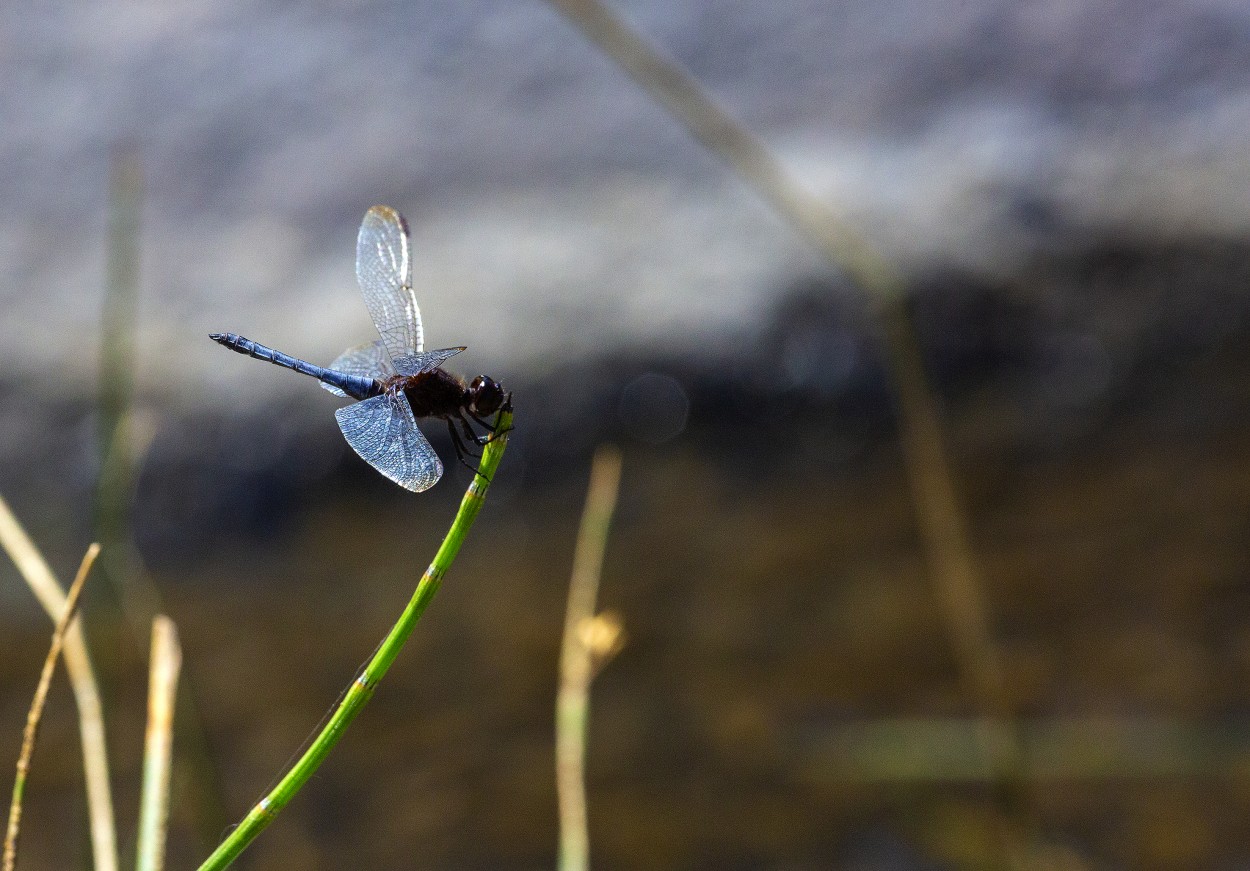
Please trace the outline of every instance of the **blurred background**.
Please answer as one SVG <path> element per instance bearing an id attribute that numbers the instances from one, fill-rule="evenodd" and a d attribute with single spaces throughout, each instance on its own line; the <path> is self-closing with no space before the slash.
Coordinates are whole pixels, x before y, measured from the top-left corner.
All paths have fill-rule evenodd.
<path id="1" fill-rule="evenodd" d="M 917 503 L 890 359 L 869 297 L 554 8 L 541 2 L 165 3 L 16 1 L 0 9 L 0 490 L 66 583 L 88 541 L 104 539 L 108 559 L 86 594 L 85 630 L 103 685 L 123 857 L 130 855 L 140 773 L 149 613 L 159 606 L 178 622 L 185 660 L 176 747 L 169 867 L 194 867 L 264 791 L 401 611 L 469 483 L 440 425 L 426 427 L 448 470 L 434 490 L 413 497 L 375 474 L 342 443 L 331 398 L 308 379 L 228 353 L 206 335 L 229 330 L 321 364 L 374 335 L 354 279 L 355 232 L 367 207 L 386 202 L 408 216 L 428 346 L 468 345 L 448 368 L 496 377 L 515 392 L 516 431 L 480 519 L 451 574 L 375 698 L 313 781 L 238 863 L 241 868 L 553 868 L 557 842 L 552 723 L 565 595 L 592 449 L 610 441 L 624 451 L 620 502 L 606 553 L 600 601 L 622 616 L 629 642 L 594 683 L 587 772 L 592 862 L 599 868 L 978 868 L 1010 865 L 1053 868 L 1237 868 L 1250 864 L 1250 577 L 1250 403 L 1250 9 L 1235 0 L 615 1 L 614 8 L 763 141 L 799 187 L 828 206 L 897 269 L 941 434 L 975 572 L 963 609 L 949 607 Z M 74 702 L 58 677 L 34 762 L 21 843 L 27 871 L 89 866 Z M 0 758 L 15 758 L 50 626 L 8 558 L 0 562 Z M 1010 749 L 1008 766 L 986 748 L 987 721 Z"/>

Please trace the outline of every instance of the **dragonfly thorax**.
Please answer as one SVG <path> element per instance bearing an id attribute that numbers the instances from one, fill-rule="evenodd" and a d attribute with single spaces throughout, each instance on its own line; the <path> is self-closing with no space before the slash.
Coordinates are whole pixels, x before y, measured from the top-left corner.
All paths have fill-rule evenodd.
<path id="1" fill-rule="evenodd" d="M 414 416 L 418 418 L 428 417 L 445 418 L 455 417 L 467 403 L 467 392 L 462 379 L 440 367 L 413 375 L 394 375 L 380 382 L 385 393 L 403 392 L 407 398 Z"/>

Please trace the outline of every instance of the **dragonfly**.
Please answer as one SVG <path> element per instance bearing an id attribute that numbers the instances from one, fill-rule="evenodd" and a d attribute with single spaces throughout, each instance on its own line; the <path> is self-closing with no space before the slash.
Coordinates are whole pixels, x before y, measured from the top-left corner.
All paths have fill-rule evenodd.
<path id="1" fill-rule="evenodd" d="M 380 339 L 349 349 L 324 368 L 231 333 L 212 333 L 210 338 L 230 349 L 316 378 L 327 391 L 357 401 L 334 412 L 345 440 L 358 455 L 381 474 L 410 491 L 421 492 L 431 487 L 443 476 L 444 468 L 436 452 L 417 426 L 416 418 L 433 418 L 445 420 L 458 460 L 473 472 L 481 474 L 465 457 L 479 457 L 468 445 L 484 446 L 499 434 L 486 418 L 511 406 L 511 394 L 492 378 L 479 374 L 469 383 L 441 367 L 447 360 L 464 350 L 464 346 L 425 351 L 422 319 L 413 290 L 408 226 L 404 218 L 391 207 L 377 204 L 366 212 L 357 239 L 356 272 L 363 297 Z M 486 428 L 487 434 L 476 434 L 473 424 Z"/>

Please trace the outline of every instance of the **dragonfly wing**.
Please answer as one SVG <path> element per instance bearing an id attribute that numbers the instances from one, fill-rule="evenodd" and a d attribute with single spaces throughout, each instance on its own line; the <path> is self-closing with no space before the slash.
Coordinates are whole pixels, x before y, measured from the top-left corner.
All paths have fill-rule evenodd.
<path id="1" fill-rule="evenodd" d="M 356 268 L 358 280 L 368 309 L 385 347 L 392 357 L 417 354 L 423 350 L 422 322 L 412 286 L 408 228 L 402 216 L 392 208 L 378 205 L 369 209 L 362 222 L 358 235 Z"/>
<path id="2" fill-rule="evenodd" d="M 395 369 L 400 373 L 406 375 L 414 375 L 431 370 L 440 366 L 448 359 L 464 350 L 464 346 L 408 355 L 399 356 L 394 358 Z"/>
<path id="3" fill-rule="evenodd" d="M 410 405 L 402 393 L 381 395 L 338 409 L 335 416 L 346 440 L 358 455 L 386 477 L 412 492 L 423 492 L 437 482 L 443 473 L 443 467 L 432 447 L 417 427 Z"/>
<path id="4" fill-rule="evenodd" d="M 381 341 L 374 341 L 347 350 L 332 362 L 328 368 L 352 375 L 361 376 L 382 380 L 396 373 L 395 366 Z M 344 392 L 333 386 L 321 381 L 322 387 L 338 396 L 345 396 Z"/>

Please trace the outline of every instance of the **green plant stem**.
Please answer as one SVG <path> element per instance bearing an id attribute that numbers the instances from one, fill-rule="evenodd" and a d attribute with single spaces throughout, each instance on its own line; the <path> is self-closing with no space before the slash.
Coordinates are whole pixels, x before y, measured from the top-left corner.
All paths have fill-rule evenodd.
<path id="1" fill-rule="evenodd" d="M 124 616 L 136 638 L 146 641 L 152 618 L 160 608 L 160 595 L 144 572 L 132 542 L 131 516 L 135 471 L 135 449 L 140 433 L 136 427 L 134 406 L 135 384 L 135 343 L 140 280 L 140 224 L 143 196 L 143 173 L 137 153 L 123 150 L 114 155 L 110 173 L 109 213 L 106 276 L 100 326 L 99 390 L 98 395 L 100 473 L 95 497 L 94 524 L 103 549 L 101 569 L 115 591 Z"/>
<path id="2" fill-rule="evenodd" d="M 290 801 L 317 769 L 370 698 L 440 586 L 482 506 L 486 492 L 503 456 L 513 416 L 509 409 L 500 413 L 495 430 L 499 435 L 487 444 L 479 468 L 480 474 L 474 476 L 449 530 L 429 567 L 421 577 L 407 606 L 377 651 L 352 683 L 322 729 L 307 750 L 272 791 L 257 803 L 238 826 L 201 865 L 199 871 L 215 871 L 226 868 L 244 850 Z"/>

